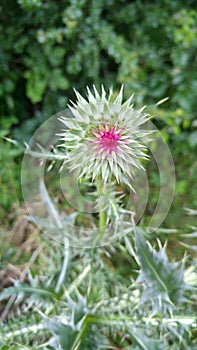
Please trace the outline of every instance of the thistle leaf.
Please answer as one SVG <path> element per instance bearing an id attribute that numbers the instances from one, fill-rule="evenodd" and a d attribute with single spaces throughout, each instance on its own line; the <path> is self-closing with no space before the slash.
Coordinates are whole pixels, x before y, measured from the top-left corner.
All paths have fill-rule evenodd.
<path id="1" fill-rule="evenodd" d="M 166 348 L 166 344 L 162 341 L 155 339 L 148 338 L 145 334 L 143 330 L 135 328 L 134 328 L 129 332 L 132 338 L 134 345 L 133 349 L 148 350 L 165 350 Z"/>
<path id="2" fill-rule="evenodd" d="M 49 321 L 48 325 L 50 330 L 54 333 L 56 337 L 55 337 L 60 345 L 62 350 L 71 349 L 73 343 L 76 336 L 77 332 L 75 329 L 74 330 L 70 324 L 66 325 L 60 321 L 56 319 L 51 320 L 53 321 Z"/>
<path id="3" fill-rule="evenodd" d="M 165 251 L 165 248 L 163 247 L 158 251 L 152 248 L 146 241 L 144 237 L 142 232 L 137 231 L 135 239 L 136 241 L 136 248 L 141 268 L 137 281 L 137 282 L 142 283 L 144 291 L 142 292 L 141 302 L 153 301 L 153 313 L 164 312 L 171 313 L 173 309 L 175 304 L 185 301 L 184 294 L 185 289 L 189 288 L 184 282 L 183 278 L 184 276 L 184 269 L 182 264 L 169 262 L 168 258 Z"/>

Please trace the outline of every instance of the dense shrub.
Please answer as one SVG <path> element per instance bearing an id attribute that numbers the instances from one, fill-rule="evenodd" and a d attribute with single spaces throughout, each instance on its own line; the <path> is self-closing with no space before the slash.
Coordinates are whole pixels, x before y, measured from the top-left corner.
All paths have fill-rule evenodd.
<path id="1" fill-rule="evenodd" d="M 98 87 L 102 82 L 105 86 L 125 84 L 128 96 L 134 90 L 137 100 L 141 103 L 148 101 L 154 103 L 169 95 L 169 101 L 160 113 L 160 118 L 169 128 L 172 133 L 179 134 L 180 130 L 189 128 L 195 118 L 195 106 L 197 87 L 197 72 L 196 51 L 197 47 L 196 6 L 195 1 L 189 1 L 184 4 L 181 0 L 173 1 L 167 0 L 148 2 L 150 1 L 103 0 L 99 1 L 79 0 L 46 1 L 42 0 L 19 0 L 10 2 L 2 0 L 0 10 L 1 25 L 0 34 L 1 45 L 0 66 L 1 81 L 0 88 L 0 99 L 1 119 L 9 117 L 15 118 L 21 122 L 25 120 L 25 125 L 22 131 L 28 133 L 45 118 L 66 107 L 68 98 L 72 97 L 72 86 L 82 92 L 86 86 L 95 83 Z M 191 134 L 189 140 L 192 145 L 196 144 L 196 130 L 195 134 Z"/>

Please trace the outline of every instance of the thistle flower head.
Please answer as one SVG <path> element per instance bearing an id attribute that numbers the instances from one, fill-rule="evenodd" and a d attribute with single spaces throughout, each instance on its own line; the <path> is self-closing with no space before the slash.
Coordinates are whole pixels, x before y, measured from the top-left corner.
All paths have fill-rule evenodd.
<path id="1" fill-rule="evenodd" d="M 136 169 L 142 169 L 141 159 L 148 159 L 146 152 L 147 147 L 146 143 L 148 140 L 147 135 L 152 132 L 144 130 L 140 127 L 149 119 L 148 115 L 143 112 L 144 108 L 136 111 L 131 103 L 133 96 L 130 97 L 126 102 L 122 103 L 123 93 L 123 86 L 115 99 L 112 88 L 106 98 L 106 92 L 102 86 L 101 96 L 94 86 L 94 94 L 87 87 L 87 99 L 83 98 L 77 91 L 75 91 L 77 99 L 76 103 L 72 102 L 69 108 L 72 114 L 72 118 L 61 117 L 60 119 L 67 128 L 61 135 L 62 145 L 66 152 L 66 162 L 69 166 L 71 170 L 79 170 L 79 177 L 89 177 L 93 180 L 97 177 L 101 178 L 106 184 L 114 175 L 118 182 L 124 181 L 134 175 Z"/>

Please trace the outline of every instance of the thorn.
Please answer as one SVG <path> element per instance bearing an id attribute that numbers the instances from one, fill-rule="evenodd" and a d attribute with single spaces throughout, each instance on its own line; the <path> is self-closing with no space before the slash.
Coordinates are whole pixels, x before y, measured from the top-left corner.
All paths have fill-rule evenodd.
<path id="1" fill-rule="evenodd" d="M 165 98 L 161 100 L 156 103 L 157 106 L 165 102 L 170 98 L 168 97 Z"/>

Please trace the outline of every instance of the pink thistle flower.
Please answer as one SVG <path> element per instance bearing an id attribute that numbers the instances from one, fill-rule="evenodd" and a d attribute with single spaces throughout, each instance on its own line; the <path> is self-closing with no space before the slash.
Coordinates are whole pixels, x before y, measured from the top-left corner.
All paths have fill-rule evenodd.
<path id="1" fill-rule="evenodd" d="M 106 155 L 106 160 L 113 151 L 116 155 L 118 152 L 118 147 L 121 142 L 126 143 L 124 144 L 128 143 L 122 140 L 122 138 L 124 136 L 120 135 L 120 133 L 123 128 L 120 128 L 118 131 L 116 125 L 114 126 L 110 129 L 108 125 L 109 124 L 105 124 L 103 132 L 99 126 L 98 128 L 98 132 L 91 131 L 92 133 L 96 138 L 96 140 L 91 142 L 96 146 L 92 148 L 98 152 L 97 154 L 97 158 L 100 154 L 105 153 Z"/>
<path id="2" fill-rule="evenodd" d="M 61 139 L 66 152 L 66 158 L 65 162 L 69 165 L 70 170 L 78 170 L 80 177 L 91 177 L 93 181 L 97 177 L 101 177 L 104 183 L 110 181 L 114 175 L 118 183 L 122 181 L 128 183 L 128 179 L 132 177 L 136 169 L 143 169 L 140 159 L 148 159 L 146 152 L 147 148 L 146 144 L 149 140 L 147 136 L 153 131 L 142 130 L 142 125 L 147 122 L 149 116 L 143 112 L 144 108 L 140 110 L 135 110 L 131 104 L 132 96 L 122 104 L 123 92 L 123 86 L 115 99 L 111 88 L 107 99 L 103 86 L 101 96 L 94 86 L 94 94 L 87 88 L 88 93 L 87 100 L 82 97 L 76 90 L 77 102 L 72 104 L 69 108 L 74 118 L 61 117 L 60 119 L 67 128 L 61 135 Z"/>

